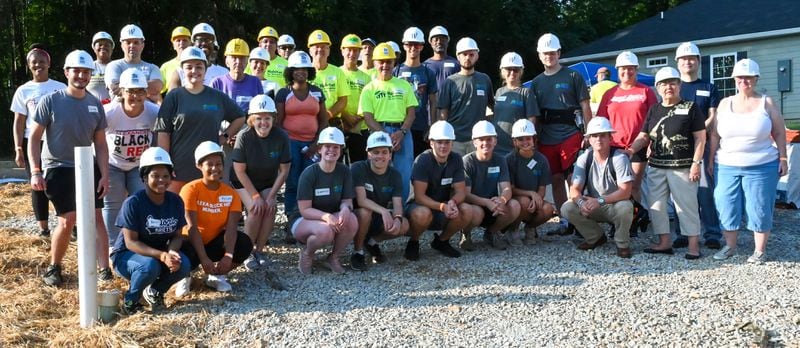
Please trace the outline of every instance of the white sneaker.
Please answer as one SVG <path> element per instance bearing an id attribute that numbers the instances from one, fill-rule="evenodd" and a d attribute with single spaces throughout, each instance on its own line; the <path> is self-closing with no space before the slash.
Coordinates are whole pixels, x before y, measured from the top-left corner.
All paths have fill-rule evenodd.
<path id="1" fill-rule="evenodd" d="M 754 251 L 754 252 L 747 260 L 748 263 L 755 264 L 763 264 L 766 260 L 766 254 L 762 252 L 756 251 Z"/>
<path id="2" fill-rule="evenodd" d="M 258 258 L 256 253 L 254 250 L 248 257 L 244 262 L 244 265 L 247 270 L 252 271 L 257 270 L 260 266 Z"/>
<path id="3" fill-rule="evenodd" d="M 208 276 L 205 282 L 206 286 L 214 289 L 219 292 L 231 292 L 232 288 L 231 284 L 227 280 L 226 276 L 222 275 L 208 275 Z"/>
<path id="4" fill-rule="evenodd" d="M 175 296 L 179 298 L 184 296 L 188 294 L 190 292 L 191 284 L 191 276 L 187 276 L 179 281 L 176 285 L 175 290 Z"/>
<path id="5" fill-rule="evenodd" d="M 714 254 L 713 258 L 716 260 L 725 260 L 735 255 L 736 253 L 736 248 L 731 248 L 727 245 L 725 245 L 720 251 Z"/>

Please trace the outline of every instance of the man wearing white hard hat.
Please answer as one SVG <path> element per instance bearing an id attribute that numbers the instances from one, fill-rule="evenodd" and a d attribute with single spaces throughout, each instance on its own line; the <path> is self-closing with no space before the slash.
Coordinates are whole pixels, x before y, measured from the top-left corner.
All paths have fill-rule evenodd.
<path id="1" fill-rule="evenodd" d="M 168 79 L 175 70 L 179 68 L 181 52 L 192 44 L 191 39 L 191 33 L 188 28 L 181 26 L 177 26 L 172 31 L 170 39 L 173 49 L 176 53 L 176 56 L 172 59 L 162 64 L 160 70 L 162 77 L 163 85 L 161 93 L 163 94 L 168 91 Z"/>
<path id="2" fill-rule="evenodd" d="M 354 239 L 354 252 L 351 256 L 351 268 L 360 271 L 366 270 L 367 263 L 364 253 L 365 247 L 370 255 L 370 262 L 382 263 L 386 261 L 386 257 L 382 253 L 378 243 L 382 241 L 396 238 L 405 235 L 409 228 L 409 222 L 403 215 L 403 204 L 402 200 L 403 182 L 399 171 L 390 165 L 392 157 L 392 144 L 390 135 L 381 131 L 373 133 L 368 137 L 366 147 L 368 159 L 353 163 L 350 168 L 352 174 L 357 206 L 355 211 L 358 221 L 358 232 Z"/>
<path id="3" fill-rule="evenodd" d="M 66 89 L 56 91 L 44 97 L 39 103 L 33 116 L 35 124 L 30 133 L 28 147 L 31 169 L 31 185 L 34 190 L 44 191 L 56 210 L 58 223 L 51 236 L 50 263 L 43 277 L 46 284 L 56 286 L 63 282 L 61 263 L 67 250 L 70 238 L 70 232 L 75 224 L 76 216 L 75 160 L 74 147 L 94 146 L 96 159 L 95 164 L 95 186 L 97 195 L 94 200 L 95 216 L 96 221 L 102 221 L 103 198 L 108 192 L 108 149 L 106 144 L 105 131 L 107 124 L 103 107 L 98 99 L 86 91 L 94 65 L 91 57 L 86 51 L 76 50 L 67 55 L 64 65 L 64 70 L 68 83 Z M 108 256 L 109 242 L 107 232 L 103 224 L 97 224 L 96 238 L 97 258 L 100 269 L 97 276 L 102 280 L 112 280 L 113 275 L 110 269 Z M 44 149 L 40 147 L 44 137 Z"/>
<path id="4" fill-rule="evenodd" d="M 147 79 L 148 87 L 148 99 L 157 103 L 161 103 L 161 90 L 163 86 L 162 78 L 159 68 L 155 65 L 142 60 L 141 54 L 145 46 L 145 38 L 141 28 L 133 24 L 129 24 L 121 29 L 120 38 L 121 48 L 125 57 L 113 61 L 109 63 L 106 69 L 105 80 L 106 85 L 112 96 L 120 96 L 119 83 L 121 73 L 130 68 L 135 68 L 141 71 Z"/>
<path id="5" fill-rule="evenodd" d="M 433 71 L 436 77 L 437 86 L 441 88 L 449 76 L 457 73 L 460 69 L 459 61 L 455 58 L 448 55 L 447 51 L 450 38 L 447 29 L 442 26 L 435 26 L 430 31 L 428 37 L 428 41 L 433 51 L 433 56 L 424 61 L 424 64 Z"/>
<path id="6" fill-rule="evenodd" d="M 556 206 L 561 206 L 567 199 L 567 185 L 568 173 L 574 162 L 578 152 L 583 146 L 584 138 L 582 131 L 583 125 L 587 124 L 592 115 L 589 101 L 590 96 L 583 77 L 577 72 L 560 64 L 561 48 L 560 40 L 554 34 L 546 33 L 539 38 L 537 44 L 538 56 L 544 67 L 544 71 L 534 78 L 532 88 L 537 99 L 541 115 L 535 120 L 539 143 L 539 150 L 548 160 L 552 176 L 552 192 Z M 561 234 L 571 233 L 567 219 L 561 213 Z"/>
<path id="7" fill-rule="evenodd" d="M 456 46 L 457 55 L 461 70 L 456 74 L 449 76 L 441 87 L 437 102 L 440 113 L 440 118 L 449 122 L 455 129 L 456 139 L 453 145 L 453 151 L 463 155 L 475 150 L 470 137 L 471 128 L 476 122 L 486 119 L 486 109 L 494 105 L 493 91 L 494 91 L 490 77 L 486 74 L 476 71 L 475 67 L 479 58 L 479 48 L 474 39 L 466 37 L 459 40 Z"/>
<path id="8" fill-rule="evenodd" d="M 405 80 L 411 84 L 414 90 L 419 105 L 415 108 L 415 119 L 410 128 L 414 145 L 414 158 L 428 148 L 425 138 L 425 134 L 437 116 L 436 110 L 438 86 L 435 74 L 431 69 L 421 63 L 421 53 L 424 47 L 424 34 L 419 28 L 411 27 L 405 31 L 402 39 L 403 47 L 406 52 L 405 61 L 397 66 L 393 71 L 393 75 Z"/>
<path id="9" fill-rule="evenodd" d="M 506 233 L 507 228 L 516 220 L 520 213 L 520 203 L 513 199 L 509 173 L 506 160 L 499 156 L 494 156 L 494 151 L 497 141 L 497 134 L 494 126 L 489 121 L 483 120 L 476 123 L 472 128 L 472 137 L 476 150 L 463 157 L 467 189 L 466 202 L 482 208 L 473 218 L 473 222 L 477 222 L 486 229 L 484 236 L 484 240 L 493 247 L 500 250 L 507 249 L 512 235 Z M 469 225 L 463 230 L 462 249 L 472 250 L 471 230 L 474 225 Z"/>
<path id="10" fill-rule="evenodd" d="M 284 34 L 279 37 L 277 44 L 278 48 L 278 54 L 285 59 L 288 59 L 291 54 L 295 51 L 296 47 L 295 41 L 292 35 Z M 287 63 L 288 65 L 288 60 Z"/>
<path id="11" fill-rule="evenodd" d="M 427 230 L 440 230 L 441 234 L 435 234 L 430 246 L 446 256 L 453 258 L 460 257 L 461 253 L 450 245 L 450 240 L 453 235 L 470 224 L 477 225 L 472 216 L 479 214 L 480 208 L 465 202 L 467 191 L 466 187 L 463 162 L 461 156 L 451 151 L 455 133 L 453 127 L 445 121 L 438 121 L 431 125 L 429 133 L 430 149 L 425 151 L 415 159 L 412 170 L 412 193 L 407 202 L 406 214 L 410 223 L 410 238 L 405 248 L 404 257 L 412 261 L 419 260 L 419 237 Z"/>
<path id="12" fill-rule="evenodd" d="M 111 101 L 108 89 L 105 82 L 105 74 L 106 66 L 111 62 L 111 58 L 115 45 L 112 37 L 108 32 L 100 31 L 95 34 L 92 39 L 92 49 L 95 54 L 94 69 L 92 72 L 92 77 L 86 89 L 90 93 L 99 99 L 105 104 Z"/>
<path id="13" fill-rule="evenodd" d="M 203 84 L 210 87 L 214 78 L 224 75 L 228 73 L 227 69 L 215 63 L 218 51 L 218 44 L 214 28 L 210 25 L 206 23 L 199 23 L 193 27 L 191 34 L 191 39 L 194 47 L 201 50 L 206 61 L 206 67 L 204 75 Z M 168 78 L 168 88 L 170 91 L 178 87 L 186 85 L 186 77 L 180 65 L 178 68 L 172 72 Z"/>
<path id="14" fill-rule="evenodd" d="M 617 256 L 624 258 L 631 258 L 629 229 L 633 219 L 633 205 L 630 198 L 634 176 L 628 156 L 624 151 L 617 151 L 611 147 L 611 135 L 615 132 L 607 118 L 595 117 L 588 123 L 586 132 L 591 148 L 580 155 L 576 161 L 570 188 L 569 199 L 561 206 L 561 214 L 569 219 L 579 233 L 584 237 L 585 241 L 576 247 L 581 250 L 592 250 L 607 242 L 607 237 L 598 222 L 610 222 L 615 226 L 616 232 L 614 238 L 617 245 Z"/>
<path id="15" fill-rule="evenodd" d="M 497 143 L 495 150 L 499 156 L 504 156 L 512 152 L 514 148 L 511 134 L 513 124 L 518 120 L 527 119 L 533 122 L 540 113 L 535 95 L 531 89 L 523 86 L 521 80 L 524 70 L 524 64 L 521 56 L 514 52 L 508 52 L 501 58 L 500 69 L 500 74 L 503 80 L 503 84 L 495 93 L 495 105 L 492 120 L 498 133 Z"/>

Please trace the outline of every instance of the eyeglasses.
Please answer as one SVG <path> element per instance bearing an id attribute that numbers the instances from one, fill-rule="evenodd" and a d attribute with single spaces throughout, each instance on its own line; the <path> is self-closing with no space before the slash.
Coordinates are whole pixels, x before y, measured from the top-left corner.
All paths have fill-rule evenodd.
<path id="1" fill-rule="evenodd" d="M 213 38 L 209 38 L 197 37 L 193 39 L 193 42 L 198 43 L 213 43 L 214 41 L 214 39 Z"/>
<path id="2" fill-rule="evenodd" d="M 294 49 L 294 46 L 279 46 L 278 49 L 283 50 L 290 50 Z"/>

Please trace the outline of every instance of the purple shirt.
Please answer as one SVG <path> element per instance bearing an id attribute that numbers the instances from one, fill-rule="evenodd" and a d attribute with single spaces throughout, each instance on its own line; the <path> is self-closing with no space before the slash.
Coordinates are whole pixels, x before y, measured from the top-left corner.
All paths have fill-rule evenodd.
<path id="1" fill-rule="evenodd" d="M 263 94 L 263 88 L 259 79 L 253 76 L 245 74 L 243 80 L 239 81 L 234 81 L 228 73 L 215 78 L 211 84 L 212 88 L 219 90 L 228 95 L 245 113 L 249 108 L 249 103 L 252 98 L 257 95 Z"/>

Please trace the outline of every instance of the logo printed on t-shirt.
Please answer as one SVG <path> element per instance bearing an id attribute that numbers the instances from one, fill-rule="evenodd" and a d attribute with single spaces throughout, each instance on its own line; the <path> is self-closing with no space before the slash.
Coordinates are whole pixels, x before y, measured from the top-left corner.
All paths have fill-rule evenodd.
<path id="1" fill-rule="evenodd" d="M 217 111 L 219 110 L 219 106 L 215 104 L 204 104 L 201 106 L 203 110 L 213 111 Z"/>

